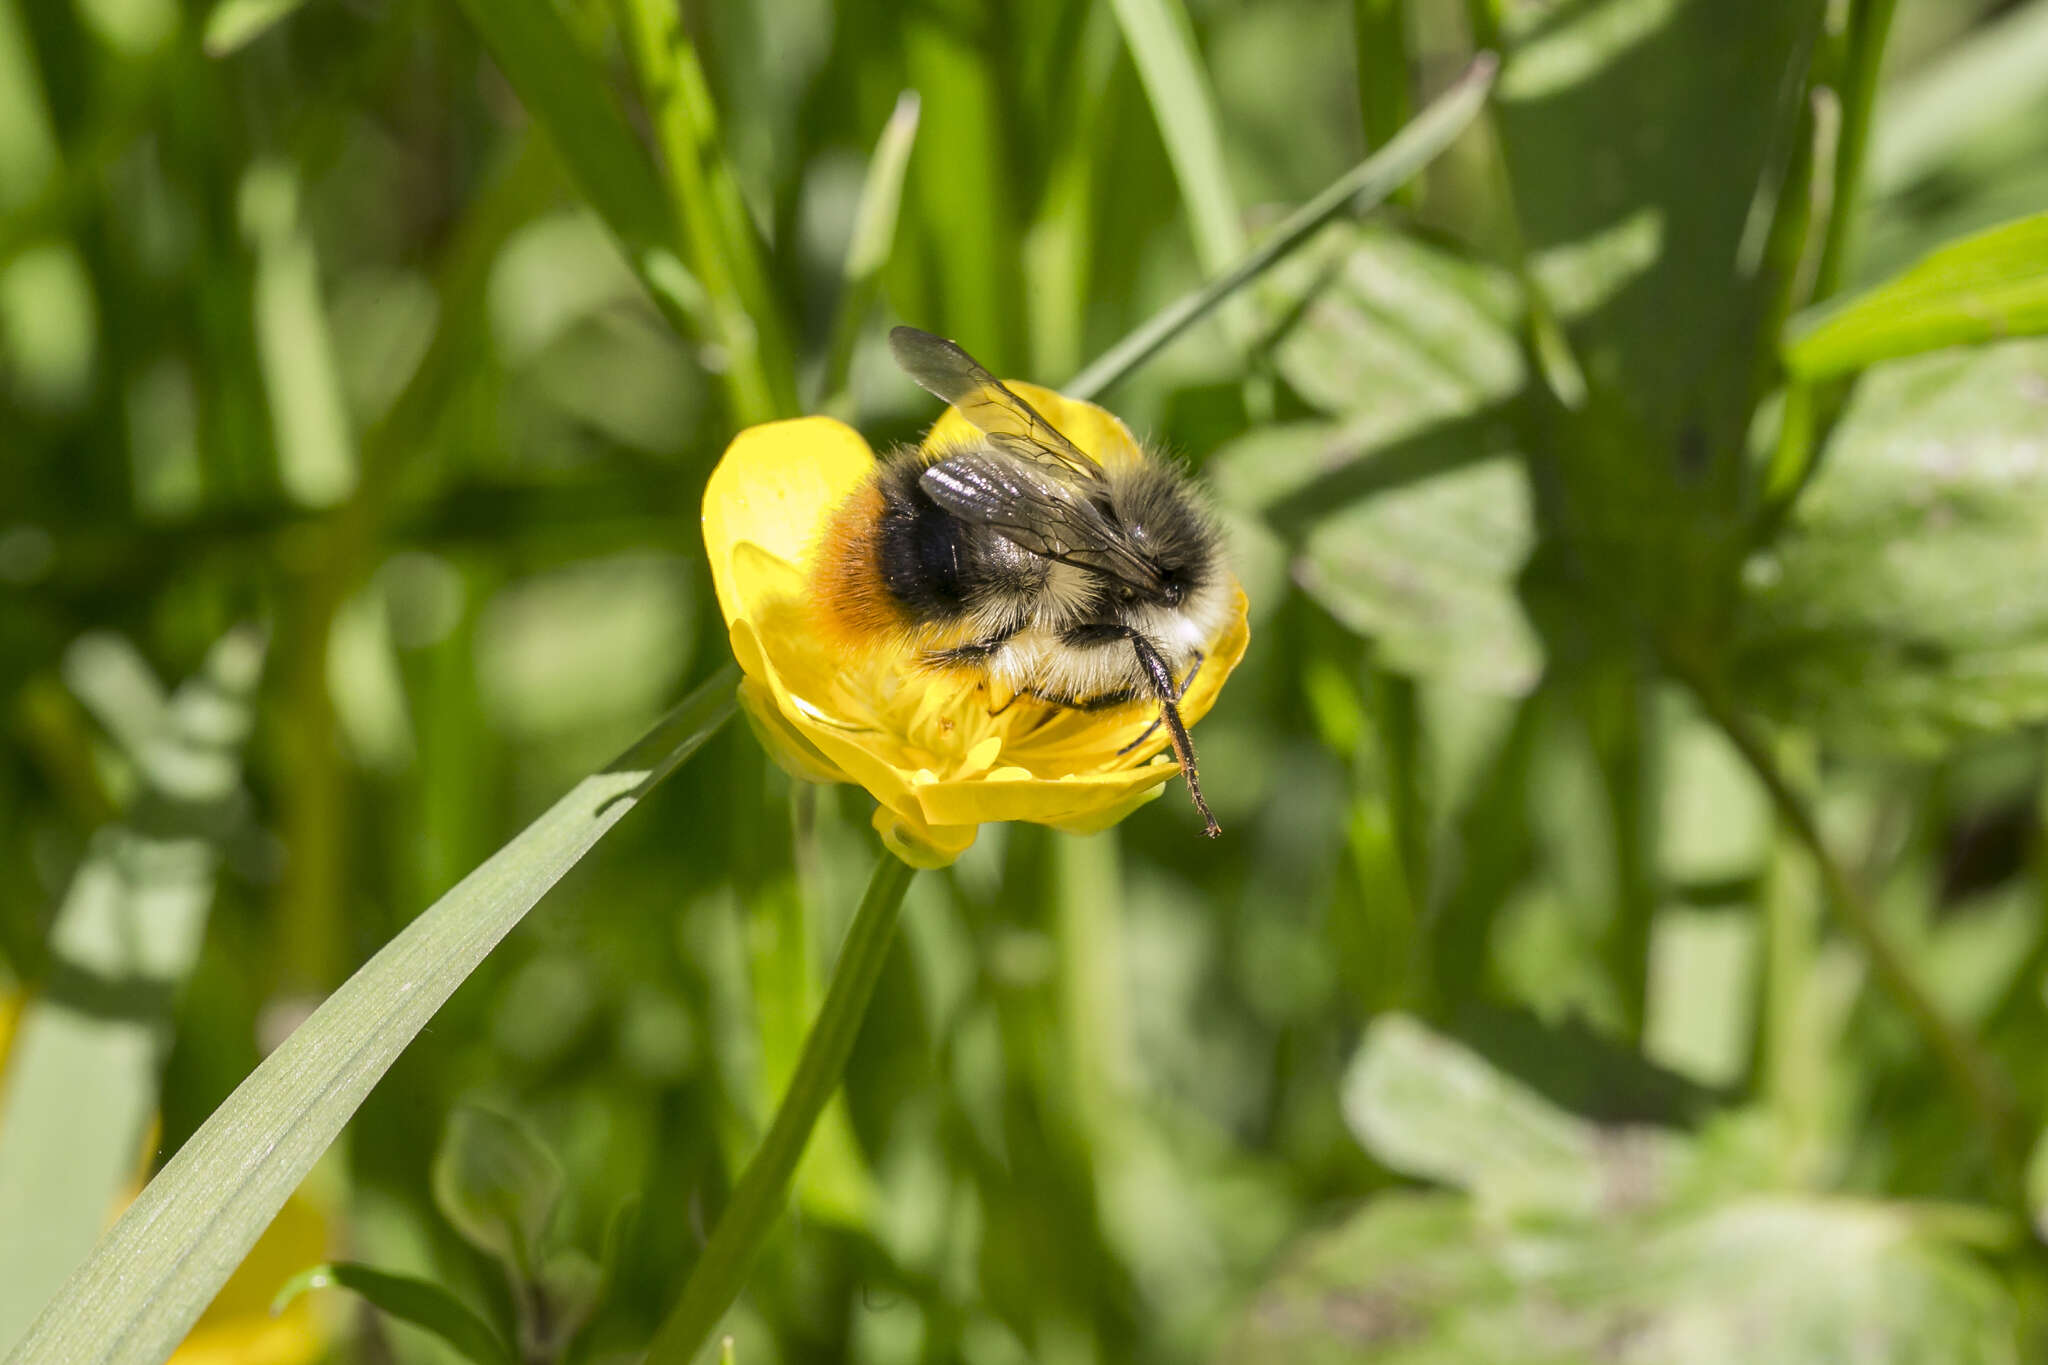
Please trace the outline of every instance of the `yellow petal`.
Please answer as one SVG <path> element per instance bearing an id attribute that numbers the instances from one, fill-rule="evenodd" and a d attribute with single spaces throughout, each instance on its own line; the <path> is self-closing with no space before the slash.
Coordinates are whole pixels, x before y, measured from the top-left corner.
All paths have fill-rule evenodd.
<path id="1" fill-rule="evenodd" d="M 1084 835 L 1098 833 L 1121 821 L 1143 804 L 1159 798 L 1167 789 L 1162 783 L 1134 793 L 1122 801 L 1073 820 L 1053 822 L 1053 827 L 1067 834 Z"/>
<path id="2" fill-rule="evenodd" d="M 794 778 L 815 783 L 843 783 L 851 780 L 845 772 L 826 757 L 785 719 L 775 704 L 772 691 L 764 684 L 747 677 L 740 683 L 739 696 L 745 716 L 757 737 L 776 763 Z"/>
<path id="3" fill-rule="evenodd" d="M 873 454 L 853 430 L 826 418 L 754 427 L 733 441 L 706 488 L 703 527 L 720 604 L 744 675 L 740 696 L 751 723 L 778 764 L 806 781 L 855 781 L 878 799 L 874 825 L 892 851 L 918 866 L 943 866 L 971 845 L 980 822 L 1022 819 L 1079 831 L 1104 828 L 1154 796 L 1178 774 L 1171 761 L 1155 761 L 1168 742 L 1154 706 L 1143 702 L 1106 712 L 1055 711 L 1049 717 L 1036 702 L 1006 711 L 983 680 L 922 673 L 906 659 L 878 653 L 847 658 L 819 639 L 809 615 L 808 567 L 824 525 L 873 472 Z M 1127 427 L 1105 410 L 1026 383 L 1011 386 L 1081 449 L 1103 463 L 1143 458 Z M 1249 643 L 1245 599 L 1238 590 L 1231 619 L 1211 647 L 1180 708 L 1190 726 L 1207 712 Z M 972 438 L 972 429 L 950 408 L 927 437 L 927 447 Z"/>
<path id="4" fill-rule="evenodd" d="M 1171 763 L 1157 763 L 1134 769 L 1060 777 L 997 781 L 977 778 L 935 782 L 912 788 L 926 822 L 935 826 L 1011 820 L 1057 823 L 1082 819 L 1095 812 L 1128 801 L 1132 795 L 1156 787 L 1177 775 L 1179 769 Z"/>
<path id="5" fill-rule="evenodd" d="M 1123 421 L 1095 404 L 1066 397 L 1052 390 L 1022 381 L 1004 380 L 1005 385 L 1018 394 L 1079 449 L 1102 465 L 1141 459 L 1140 448 Z M 927 450 L 973 441 L 977 430 L 956 409 L 949 407 L 932 427 L 922 446 Z"/>
<path id="6" fill-rule="evenodd" d="M 744 619 L 752 622 L 758 631 L 766 632 L 772 627 L 767 617 L 774 612 L 799 607 L 806 589 L 803 574 L 794 562 L 751 540 L 742 539 L 732 543 L 728 549 L 726 590 L 735 604 L 731 619 Z M 802 629 L 802 623 L 792 619 L 786 625 L 793 629 Z"/>
<path id="7" fill-rule="evenodd" d="M 919 868 L 940 868 L 950 865 L 973 843 L 978 832 L 977 825 L 931 826 L 915 816 L 901 815 L 879 805 L 871 822 L 888 849 L 906 863 Z"/>
<path id="8" fill-rule="evenodd" d="M 702 506 L 703 534 L 719 603 L 728 623 L 737 615 L 730 570 L 731 549 L 742 540 L 754 543 L 775 557 L 801 567 L 830 514 L 846 500 L 873 469 L 874 456 L 865 442 L 851 427 L 830 418 L 808 417 L 750 427 L 734 438 L 708 480 Z"/>

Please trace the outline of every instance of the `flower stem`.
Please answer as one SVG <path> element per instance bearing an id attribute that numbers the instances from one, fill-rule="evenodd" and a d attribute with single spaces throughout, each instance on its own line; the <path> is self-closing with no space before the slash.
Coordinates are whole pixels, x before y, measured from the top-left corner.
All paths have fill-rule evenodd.
<path id="1" fill-rule="evenodd" d="M 1720 690 L 1702 677 L 1684 677 L 1704 709 L 1733 744 L 1768 793 L 1787 827 L 1813 860 L 1827 900 L 1843 926 L 1858 943 L 1885 993 L 1907 1014 L 1986 1139 L 2004 1185 L 2017 1189 L 2019 1162 L 2018 1135 L 2008 1085 L 1974 1040 L 1948 1017 L 1920 983 L 1903 952 L 1882 923 L 1876 911 L 1826 844 L 1810 807 L 1781 769 L 1764 740 Z"/>
<path id="2" fill-rule="evenodd" d="M 647 1365 L 688 1365 L 737 1295 L 761 1247 L 783 1209 L 790 1183 L 817 1119 L 839 1083 L 893 939 L 900 907 L 915 870 L 888 853 L 882 854 L 846 936 L 820 1011 L 805 1041 L 795 1072 L 767 1133 L 739 1181 L 677 1303 L 659 1328 L 646 1353 Z"/>

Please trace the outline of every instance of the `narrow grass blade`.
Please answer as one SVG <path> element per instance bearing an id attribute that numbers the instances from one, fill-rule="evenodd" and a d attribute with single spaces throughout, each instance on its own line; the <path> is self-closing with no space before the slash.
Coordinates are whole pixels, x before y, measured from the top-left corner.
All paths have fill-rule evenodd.
<path id="1" fill-rule="evenodd" d="M 1321 227 L 1345 212 L 1361 212 L 1379 203 L 1449 146 L 1479 112 L 1493 83 L 1499 62 L 1491 53 L 1479 55 L 1452 86 L 1379 151 L 1333 183 L 1281 223 L 1266 240 L 1217 278 L 1167 307 L 1109 349 L 1061 388 L 1068 396 L 1092 400 L 1115 385 L 1224 300 L 1306 243 Z"/>
<path id="2" fill-rule="evenodd" d="M 823 411 L 849 411 L 851 404 L 847 389 L 855 344 L 880 288 L 881 273 L 890 256 L 895 238 L 906 174 L 919 123 L 921 103 L 915 91 L 903 91 L 877 143 L 863 186 L 842 273 L 842 290 L 822 384 Z"/>
<path id="3" fill-rule="evenodd" d="M 1180 0 L 1111 0 L 1113 8 L 1135 62 L 1189 213 L 1199 262 L 1206 274 L 1220 271 L 1245 251 L 1245 234 L 1236 198 L 1229 184 L 1215 102 L 1203 72 L 1191 22 Z"/>
<path id="4" fill-rule="evenodd" d="M 543 0 L 457 0 L 461 8 L 531 116 L 547 134 L 573 179 L 619 242 L 656 303 L 682 333 L 711 341 L 716 336 L 701 287 L 679 256 L 681 234 L 653 164 L 595 69 L 582 57 L 576 39 L 556 8 Z"/>
<path id="5" fill-rule="evenodd" d="M 1840 288 L 1854 243 L 1852 236 L 1858 221 L 1874 105 L 1886 45 L 1897 0 L 1850 0 L 1844 72 L 1837 85 L 1841 114 L 1832 169 L 1831 206 L 1815 277 L 1814 298 L 1827 299 Z"/>
<path id="6" fill-rule="evenodd" d="M 202 37 L 203 49 L 208 56 L 217 59 L 231 55 L 269 30 L 303 5 L 306 0 L 219 0 L 208 14 Z"/>
<path id="7" fill-rule="evenodd" d="M 1353 0 L 1353 28 L 1357 54 L 1356 69 L 1361 118 L 1367 149 L 1376 149 L 1389 141 L 1408 120 L 1412 109 L 1407 58 L 1408 7 L 1406 0 Z M 1417 184 L 1412 181 L 1398 189 L 1395 196 L 1412 208 Z"/>
<path id="8" fill-rule="evenodd" d="M 63 1360 L 69 1365 L 153 1365 L 168 1356 L 294 1189 L 398 1055 L 505 934 L 602 836 L 727 720 L 734 707 L 736 670 L 729 666 L 697 689 L 617 761 L 583 781 L 409 925 L 335 993 L 245 1080 L 152 1181 L 54 1298 L 7 1359 L 13 1365 Z"/>
<path id="9" fill-rule="evenodd" d="M 622 26 L 662 156 L 673 217 L 681 225 L 695 270 L 703 283 L 725 357 L 725 375 L 739 421 L 749 424 L 797 414 L 794 362 L 764 265 L 759 237 L 723 147 L 708 84 L 675 0 L 619 0 Z"/>
<path id="10" fill-rule="evenodd" d="M 312 1267 L 298 1274 L 279 1291 L 271 1310 L 278 1313 L 299 1295 L 310 1290 L 340 1288 L 356 1293 L 387 1315 L 419 1327 L 435 1335 L 464 1358 L 478 1365 L 516 1365 L 517 1358 L 495 1330 L 472 1308 L 443 1287 L 429 1281 L 387 1272 L 353 1262 L 338 1262 Z"/>
<path id="11" fill-rule="evenodd" d="M 1976 234 L 1940 248 L 1898 276 L 1836 306 L 1813 309 L 1793 320 L 1785 353 L 1787 365 L 1797 377 L 1809 382 L 1929 350 L 2048 332 L 2048 214 L 2037 214 Z"/>
<path id="12" fill-rule="evenodd" d="M 69 651 L 64 666 L 71 683 L 144 776 L 144 793 L 124 822 L 100 829 L 68 890 L 49 933 L 53 963 L 46 989 L 25 1009 L 0 1087 L 0 1229 L 0 1344 L 12 1343 L 71 1269 L 88 1254 L 110 1211 L 132 1188 L 145 1164 L 163 1054 L 170 1041 L 172 1004 L 197 960 L 214 891 L 218 843 L 237 820 L 241 748 L 254 723 L 252 700 L 264 650 L 254 630 L 229 634 L 211 653 L 204 671 L 166 700 L 133 647 L 110 637 L 86 637 Z"/>
<path id="13" fill-rule="evenodd" d="M 271 424 L 279 483 L 293 501 L 308 507 L 327 507 L 344 500 L 357 484 L 358 457 L 320 288 L 319 264 L 312 241 L 301 220 L 299 179 L 288 163 L 265 162 L 249 169 L 240 188 L 242 231 L 254 249 L 254 329 Z"/>

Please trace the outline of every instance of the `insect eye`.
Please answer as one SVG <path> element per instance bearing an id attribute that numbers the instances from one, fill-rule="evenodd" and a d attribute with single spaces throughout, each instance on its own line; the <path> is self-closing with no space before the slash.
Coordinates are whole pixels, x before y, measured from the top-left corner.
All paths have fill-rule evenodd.
<path id="1" fill-rule="evenodd" d="M 1120 594 L 1121 599 L 1128 602 L 1134 599 L 1135 593 L 1131 587 L 1126 586 L 1121 589 Z"/>
<path id="2" fill-rule="evenodd" d="M 1183 601 L 1185 594 L 1185 588 L 1179 582 L 1170 582 L 1165 585 L 1162 594 L 1165 604 L 1170 607 L 1177 607 Z"/>

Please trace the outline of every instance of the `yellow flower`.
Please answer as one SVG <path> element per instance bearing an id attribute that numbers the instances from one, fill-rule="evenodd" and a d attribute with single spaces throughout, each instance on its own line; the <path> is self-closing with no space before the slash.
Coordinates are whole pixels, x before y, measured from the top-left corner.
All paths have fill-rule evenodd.
<path id="1" fill-rule="evenodd" d="M 836 420 L 813 417 L 756 425 L 737 436 L 710 477 L 703 502 L 703 529 L 716 592 L 742 672 L 741 702 L 768 750 L 794 775 L 814 781 L 858 783 L 879 801 L 873 824 L 891 850 L 916 866 L 946 866 L 970 845 L 983 822 L 1025 819 L 1077 833 L 1104 829 L 1153 796 L 1177 773 L 1163 725 L 1129 753 L 1120 753 L 1158 718 L 1158 704 L 1145 700 L 1090 713 L 1024 699 L 996 706 L 985 683 L 921 669 L 913 656 L 885 644 L 851 654 L 818 638 L 809 609 L 820 537 L 831 517 L 869 478 L 876 458 L 858 433 Z M 1121 421 L 1098 407 L 1032 385 L 1005 381 L 1099 464 L 1142 457 Z M 1249 642 L 1245 600 L 1240 588 L 1231 622 L 1212 645 L 1179 707 L 1190 726 L 1208 711 Z M 925 439 L 927 448 L 971 437 L 972 427 L 950 407 Z"/>

